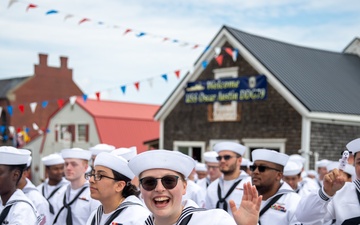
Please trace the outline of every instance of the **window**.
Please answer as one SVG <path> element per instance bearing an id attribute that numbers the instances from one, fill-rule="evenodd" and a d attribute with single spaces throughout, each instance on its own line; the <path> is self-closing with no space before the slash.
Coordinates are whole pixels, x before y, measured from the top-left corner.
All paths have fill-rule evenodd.
<path id="1" fill-rule="evenodd" d="M 80 142 L 87 142 L 88 140 L 88 125 L 86 124 L 78 124 L 77 127 L 77 140 Z"/>
<path id="2" fill-rule="evenodd" d="M 202 156 L 205 151 L 205 142 L 187 141 L 175 141 L 174 144 L 174 150 L 179 151 L 191 157 L 195 160 L 199 162 L 203 162 L 203 158 Z"/>
<path id="3" fill-rule="evenodd" d="M 89 140 L 89 133 L 88 135 L 89 125 L 87 124 L 59 124 L 61 125 L 56 125 L 55 132 L 55 141 L 57 142 L 61 142 L 70 144 L 71 147 L 73 142 L 88 142 Z"/>
<path id="4" fill-rule="evenodd" d="M 243 142 L 245 146 L 247 146 L 249 150 L 246 153 L 246 154 L 251 161 L 251 151 L 256 149 L 263 148 L 274 150 L 283 153 L 285 153 L 286 139 L 242 139 L 242 143 Z"/>

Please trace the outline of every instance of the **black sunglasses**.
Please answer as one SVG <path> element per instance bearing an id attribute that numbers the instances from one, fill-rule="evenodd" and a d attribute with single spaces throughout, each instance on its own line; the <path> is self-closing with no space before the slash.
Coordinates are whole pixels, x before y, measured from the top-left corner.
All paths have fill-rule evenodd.
<path id="1" fill-rule="evenodd" d="M 225 156 L 218 156 L 215 158 L 219 161 L 223 160 L 222 159 L 223 157 L 225 161 L 226 161 L 236 156 L 227 155 L 223 155 Z"/>
<path id="2" fill-rule="evenodd" d="M 158 179 L 160 179 L 162 184 L 164 187 L 165 188 L 170 190 L 176 187 L 179 177 L 180 176 L 172 175 L 167 175 L 161 178 L 149 177 L 147 177 L 141 178 L 139 181 L 143 188 L 147 191 L 151 191 L 155 189 L 157 185 Z"/>
<path id="3" fill-rule="evenodd" d="M 281 172 L 281 171 L 275 168 L 270 167 L 266 166 L 261 166 L 263 165 L 258 166 L 256 165 L 252 165 L 251 164 L 250 169 L 253 173 L 257 168 L 259 172 L 264 172 L 268 169 L 275 170 L 279 172 Z"/>

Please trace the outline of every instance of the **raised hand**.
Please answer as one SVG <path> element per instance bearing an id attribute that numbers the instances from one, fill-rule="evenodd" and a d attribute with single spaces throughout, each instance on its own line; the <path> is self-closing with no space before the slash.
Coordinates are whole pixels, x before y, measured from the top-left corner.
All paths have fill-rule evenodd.
<path id="1" fill-rule="evenodd" d="M 239 208 L 237 209 L 234 201 L 232 200 L 229 201 L 230 207 L 232 211 L 233 216 L 237 224 L 238 225 L 256 225 L 258 222 L 259 218 L 259 214 L 262 198 L 262 196 L 258 196 L 258 193 L 255 186 L 252 186 L 250 182 L 249 182 L 245 184 L 244 185 L 244 191 L 241 203 Z"/>
<path id="2" fill-rule="evenodd" d="M 330 196 L 332 196 L 339 190 L 343 187 L 345 183 L 345 179 L 344 177 L 340 175 L 339 170 L 335 168 L 324 176 L 324 182 L 323 180 L 324 189 L 325 193 Z"/>

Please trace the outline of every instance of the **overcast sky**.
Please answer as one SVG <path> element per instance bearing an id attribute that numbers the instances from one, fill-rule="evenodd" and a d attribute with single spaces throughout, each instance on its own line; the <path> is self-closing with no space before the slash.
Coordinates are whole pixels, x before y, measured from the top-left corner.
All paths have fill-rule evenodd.
<path id="1" fill-rule="evenodd" d="M 174 74 L 174 70 L 181 70 L 181 79 L 193 64 L 224 24 L 246 32 L 302 46 L 340 52 L 356 37 L 360 37 L 360 0 L 328 0 L 324 1 L 306 0 L 276 0 L 271 1 L 249 0 L 202 0 L 192 1 L 136 0 L 132 1 L 118 0 L 101 1 L 97 0 L 40 0 L 28 1 L 18 0 L 8 7 L 9 1 L 0 1 L 0 79 L 33 75 L 33 65 L 38 63 L 38 53 L 45 53 L 49 55 L 48 64 L 52 66 L 60 66 L 59 56 L 67 56 L 69 67 L 73 69 L 73 78 L 82 91 L 91 96 L 100 91 L 102 99 L 155 104 L 162 104 L 179 82 Z M 39 7 L 26 10 L 31 2 Z M 140 81 L 140 88 L 137 92 L 133 84 Z M 58 10 L 56 14 L 45 15 L 49 10 Z M 121 93 L 120 87 L 126 85 L 126 94 Z M 82 18 L 87 18 L 91 20 L 78 25 Z M 168 82 L 162 78 L 163 73 L 168 75 Z M 124 36 L 125 29 L 133 30 Z M 200 45 L 197 49 L 191 48 L 196 44 Z M 170 38 L 168 42 L 162 40 L 166 37 Z M 149 78 L 153 82 L 152 86 L 148 83 Z M 68 14 L 75 16 L 65 19 Z M 143 31 L 145 35 L 137 37 Z M 183 47 L 185 42 L 190 44 Z"/>

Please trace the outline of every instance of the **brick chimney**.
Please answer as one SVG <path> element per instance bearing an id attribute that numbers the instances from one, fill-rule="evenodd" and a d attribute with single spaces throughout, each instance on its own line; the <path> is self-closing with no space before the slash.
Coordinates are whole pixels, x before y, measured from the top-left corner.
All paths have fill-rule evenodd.
<path id="1" fill-rule="evenodd" d="M 68 58 L 63 56 L 60 56 L 60 69 L 67 69 L 67 66 Z"/>
<path id="2" fill-rule="evenodd" d="M 48 54 L 47 56 L 47 54 L 43 54 L 39 53 L 39 66 L 44 67 L 48 66 L 47 65 Z"/>

